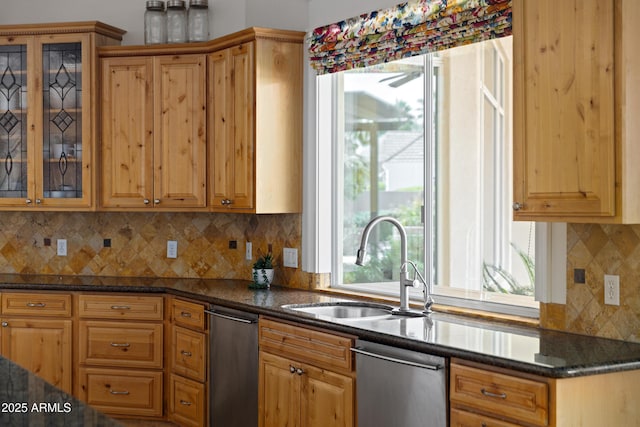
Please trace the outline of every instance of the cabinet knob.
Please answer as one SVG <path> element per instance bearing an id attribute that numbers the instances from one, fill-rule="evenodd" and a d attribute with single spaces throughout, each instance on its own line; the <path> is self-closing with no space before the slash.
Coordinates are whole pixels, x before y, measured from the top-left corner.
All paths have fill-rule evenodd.
<path id="1" fill-rule="evenodd" d="M 290 373 L 294 373 L 296 372 L 296 368 L 295 367 L 290 365 Z"/>
<path id="2" fill-rule="evenodd" d="M 32 200 L 30 199 L 26 199 L 26 204 L 31 204 L 32 202 Z"/>
<path id="3" fill-rule="evenodd" d="M 161 200 L 160 202 L 160 199 L 154 199 L 154 203 L 156 204 L 160 204 Z"/>
<path id="4" fill-rule="evenodd" d="M 221 202 L 222 205 L 227 206 L 232 204 L 233 202 L 232 200 L 228 199 L 223 199 Z"/>
<path id="5" fill-rule="evenodd" d="M 41 199 L 37 198 L 36 200 L 36 204 L 38 204 L 38 205 L 42 203 Z"/>
<path id="6" fill-rule="evenodd" d="M 1 323 L 2 327 L 8 327 L 8 322 L 4 322 L 4 321 Z"/>
<path id="7" fill-rule="evenodd" d="M 144 199 L 143 202 L 146 206 L 147 205 L 150 203 L 150 200 L 148 199 Z"/>
<path id="8" fill-rule="evenodd" d="M 180 353 L 184 356 L 189 357 L 193 356 L 192 355 L 192 353 L 188 351 L 183 350 L 182 349 Z"/>
<path id="9" fill-rule="evenodd" d="M 187 406 L 191 406 L 192 404 L 192 402 L 186 401 L 181 399 L 180 402 L 181 405 Z"/>
<path id="10" fill-rule="evenodd" d="M 512 206 L 514 211 L 518 211 L 522 209 L 524 206 L 524 205 L 518 202 L 514 202 Z"/>
<path id="11" fill-rule="evenodd" d="M 297 374 L 300 375 L 304 374 L 304 370 L 300 368 L 297 368 L 296 371 Z"/>

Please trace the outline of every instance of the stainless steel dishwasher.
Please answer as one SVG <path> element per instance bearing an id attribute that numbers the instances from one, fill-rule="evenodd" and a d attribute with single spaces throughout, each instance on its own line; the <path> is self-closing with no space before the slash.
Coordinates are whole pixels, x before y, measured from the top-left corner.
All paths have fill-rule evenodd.
<path id="1" fill-rule="evenodd" d="M 448 423 L 447 384 L 447 359 L 440 357 L 359 340 L 352 350 L 356 355 L 356 385 L 358 425 L 362 427 L 446 427 Z"/>
<path id="2" fill-rule="evenodd" d="M 258 316 L 253 314 L 218 306 L 212 306 L 207 312 L 210 317 L 210 366 L 209 376 L 210 398 L 210 425 L 216 427 L 247 427 L 258 426 Z"/>

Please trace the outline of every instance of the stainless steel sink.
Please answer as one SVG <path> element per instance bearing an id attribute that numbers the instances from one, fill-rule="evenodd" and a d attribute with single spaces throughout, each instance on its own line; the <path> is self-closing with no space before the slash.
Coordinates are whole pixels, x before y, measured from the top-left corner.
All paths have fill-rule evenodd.
<path id="1" fill-rule="evenodd" d="M 360 302 L 348 302 L 343 302 L 314 303 L 310 304 L 292 304 L 281 306 L 284 308 L 312 315 L 319 318 L 324 318 L 350 320 L 365 319 L 370 320 L 374 318 L 378 318 L 391 317 L 393 307 L 387 305 L 374 303 Z"/>

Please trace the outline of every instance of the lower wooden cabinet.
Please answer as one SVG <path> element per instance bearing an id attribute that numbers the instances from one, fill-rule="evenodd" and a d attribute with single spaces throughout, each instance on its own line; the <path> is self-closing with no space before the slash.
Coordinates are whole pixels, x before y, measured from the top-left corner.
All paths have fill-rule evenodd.
<path id="1" fill-rule="evenodd" d="M 299 326 L 261 318 L 259 337 L 260 341 L 259 376 L 259 427 L 279 427 L 287 425 L 311 427 L 350 427 L 355 425 L 355 378 L 353 374 L 353 362 L 350 350 L 353 343 L 353 338 L 310 329 Z"/>
<path id="2" fill-rule="evenodd" d="M 202 426 L 205 419 L 206 411 L 206 388 L 205 384 L 182 377 L 178 375 L 171 374 L 169 384 L 168 397 L 169 411 L 172 420 L 178 423 L 182 426 L 197 427 Z"/>
<path id="3" fill-rule="evenodd" d="M 72 393 L 72 320 L 22 318 L 2 318 L 2 355 L 37 375 L 57 387 L 68 393 Z"/>
<path id="4" fill-rule="evenodd" d="M 450 423 L 450 427 L 516 427 L 519 425 L 496 419 L 488 416 L 462 410 L 456 409 L 451 409 Z"/>
<path id="5" fill-rule="evenodd" d="M 99 410 L 112 415 L 121 416 L 146 417 L 161 417 L 163 412 L 163 373 L 156 371 L 132 370 L 119 370 L 96 368 L 81 368 L 79 372 L 80 380 L 82 385 L 79 397 L 92 406 Z"/>
<path id="6" fill-rule="evenodd" d="M 260 356 L 261 383 L 260 388 L 260 425 L 266 427 L 275 426 L 295 425 L 315 427 L 345 427 L 354 425 L 354 403 L 355 382 L 353 378 L 309 365 L 263 352 Z"/>
<path id="7" fill-rule="evenodd" d="M 164 362 L 164 353 L 163 296 L 157 296 L 109 293 L 99 294 L 86 293 L 78 296 L 78 335 L 77 356 L 80 366 L 76 389 L 78 397 L 105 413 L 116 417 L 163 418 Z"/>
<path id="8" fill-rule="evenodd" d="M 2 327 L 0 331 L 1 341 L 0 354 L 34 373 L 45 380 L 68 393 L 72 392 L 73 377 L 72 366 L 72 334 L 71 305 L 72 297 L 70 293 L 58 292 L 32 292 L 10 291 L 1 293 L 0 320 Z"/>
<path id="9" fill-rule="evenodd" d="M 168 299 L 168 315 L 169 319 L 168 348 L 168 397 L 167 418 L 172 421 L 182 426 L 207 426 L 208 409 L 208 389 L 207 384 L 208 376 L 209 346 L 208 325 L 204 304 L 174 297 Z"/>

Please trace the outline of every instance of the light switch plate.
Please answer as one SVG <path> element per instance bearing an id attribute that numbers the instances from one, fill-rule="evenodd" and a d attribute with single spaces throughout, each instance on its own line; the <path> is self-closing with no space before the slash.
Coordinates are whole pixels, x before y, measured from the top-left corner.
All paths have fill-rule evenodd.
<path id="1" fill-rule="evenodd" d="M 252 260 L 252 242 L 248 241 L 246 242 L 245 251 L 245 259 L 248 260 Z"/>
<path id="2" fill-rule="evenodd" d="M 284 267 L 297 268 L 298 268 L 298 250 L 295 248 L 283 248 L 283 263 Z"/>
<path id="3" fill-rule="evenodd" d="M 171 241 L 167 241 L 167 258 L 177 258 L 177 241 L 175 241 L 169 240 Z"/>

